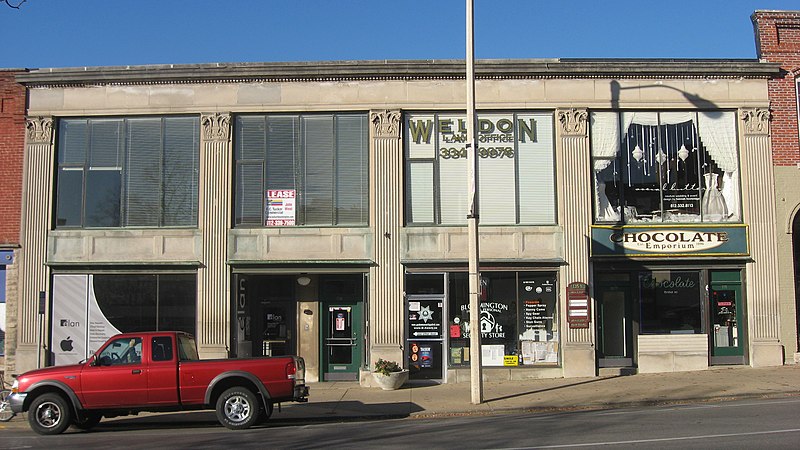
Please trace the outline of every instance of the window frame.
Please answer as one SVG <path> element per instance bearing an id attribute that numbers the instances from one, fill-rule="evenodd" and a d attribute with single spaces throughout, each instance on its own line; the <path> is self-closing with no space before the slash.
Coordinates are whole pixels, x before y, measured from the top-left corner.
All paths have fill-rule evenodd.
<path id="1" fill-rule="evenodd" d="M 589 132 L 592 193 L 592 224 L 603 225 L 654 226 L 683 225 L 717 225 L 740 224 L 744 221 L 743 213 L 741 143 L 738 134 L 738 112 L 731 109 L 703 110 L 699 109 L 685 110 L 661 109 L 617 109 L 613 110 L 593 109 L 590 113 L 590 123 L 594 122 L 595 114 L 615 114 L 619 140 L 616 144 L 617 149 L 614 158 L 596 154 L 597 126 L 590 126 Z M 735 210 L 729 207 L 727 211 L 729 220 L 707 219 L 710 215 L 703 204 L 706 200 L 704 193 L 709 190 L 706 185 L 709 180 L 703 180 L 703 172 L 698 173 L 698 220 L 675 220 L 675 216 L 669 216 L 664 205 L 669 201 L 665 196 L 664 185 L 670 183 L 661 179 L 660 168 L 658 175 L 660 211 L 659 218 L 635 220 L 626 217 L 626 206 L 637 206 L 625 198 L 622 187 L 617 189 L 619 205 L 617 211 L 619 219 L 602 219 L 598 209 L 602 209 L 598 188 L 599 175 L 604 169 L 597 171 L 596 162 L 603 160 L 623 163 L 622 152 L 624 147 L 623 140 L 629 140 L 628 130 L 632 126 L 655 127 L 659 146 L 662 144 L 660 127 L 678 127 L 686 122 L 672 123 L 662 119 L 662 115 L 688 115 L 693 125 L 698 148 L 708 155 L 709 161 L 716 164 L 714 157 L 709 150 L 710 142 L 703 142 L 700 121 L 701 116 L 708 122 L 708 117 L 714 113 L 731 115 L 733 144 L 736 164 L 736 183 L 731 192 L 731 198 L 735 203 Z M 623 118 L 626 114 L 633 116 L 637 114 L 651 114 L 656 117 L 656 125 L 647 125 L 632 121 L 626 130 Z M 614 182 L 624 184 L 626 176 L 621 169 Z M 715 188 L 717 177 L 713 177 Z M 698 165 L 699 171 L 704 168 Z M 717 167 L 718 171 L 726 172 Z M 611 205 L 607 197 L 606 202 Z"/>
<path id="2" fill-rule="evenodd" d="M 154 229 L 177 228 L 197 228 L 199 221 L 199 182 L 201 132 L 199 115 L 189 114 L 178 115 L 108 116 L 94 116 L 60 117 L 56 129 L 54 172 L 55 172 L 52 229 L 75 230 L 110 229 Z M 129 154 L 131 145 L 130 124 L 136 120 L 160 120 L 159 171 L 159 189 L 155 194 L 158 198 L 158 225 L 138 224 L 126 224 L 130 219 L 130 210 L 125 203 L 130 201 L 130 188 L 132 168 Z M 118 167 L 119 175 L 118 204 L 116 210 L 116 225 L 88 225 L 87 212 L 89 208 L 87 199 L 90 195 L 89 180 L 89 172 L 106 172 L 108 168 L 92 169 L 92 143 L 95 124 L 105 121 L 119 121 Z M 186 194 L 191 198 L 190 208 L 192 217 L 183 223 L 166 224 L 170 215 L 180 211 L 180 206 L 170 210 L 166 193 L 168 173 L 165 168 L 168 164 L 168 152 L 166 127 L 168 119 L 192 119 L 193 125 L 192 141 L 190 146 L 193 156 L 191 160 L 191 186 Z M 75 201 L 73 196 L 64 197 L 65 200 L 73 199 L 74 204 L 80 203 L 80 210 L 77 220 L 79 224 L 67 225 L 59 225 L 59 211 L 63 195 L 68 194 L 61 190 L 62 172 L 77 171 L 81 172 L 80 201 Z M 62 128 L 71 122 L 84 123 L 86 127 L 84 131 L 83 162 L 79 163 L 74 161 L 62 162 L 60 160 L 66 146 L 67 133 Z"/>
<path id="3" fill-rule="evenodd" d="M 337 112 L 316 112 L 252 113 L 238 114 L 234 116 L 233 137 L 233 199 L 232 223 L 234 228 L 249 229 L 293 228 L 362 227 L 369 226 L 370 210 L 370 184 L 369 177 L 370 167 L 369 152 L 370 127 L 368 113 L 360 111 L 339 111 Z M 270 141 L 269 122 L 270 118 L 292 118 L 296 120 L 292 133 L 296 140 L 293 144 L 294 160 L 292 164 L 294 172 L 295 212 L 294 225 L 265 225 L 266 190 L 282 190 L 275 187 L 269 187 L 270 155 Z M 309 193 L 309 179 L 314 178 L 309 173 L 308 125 L 306 121 L 327 118 L 331 119 L 331 155 L 332 161 L 330 187 L 321 194 L 330 198 L 330 220 L 325 223 L 308 223 L 309 211 L 307 200 Z M 342 156 L 340 152 L 340 121 L 344 118 L 357 118 L 361 120 L 363 139 L 361 143 L 361 155 L 363 170 L 360 175 L 362 221 L 350 222 L 342 219 L 343 214 L 340 210 L 340 200 L 345 197 L 338 191 L 344 180 L 339 172 Z M 248 166 L 260 166 L 261 187 L 259 200 L 260 204 L 260 221 L 244 220 L 242 212 L 245 206 L 240 203 L 245 191 L 240 192 L 241 168 Z M 248 150 L 248 157 L 243 157 L 241 122 L 245 118 L 259 118 L 263 120 L 263 137 L 264 147 L 259 150 L 260 159 L 252 157 L 253 150 Z"/>
<path id="4" fill-rule="evenodd" d="M 494 118 L 501 116 L 513 122 L 514 184 L 514 221 L 491 223 L 482 218 L 482 225 L 497 226 L 552 226 L 558 224 L 558 196 L 557 179 L 558 175 L 556 147 L 555 114 L 554 110 L 533 109 L 493 110 L 482 110 L 477 113 L 477 120 Z M 465 112 L 457 110 L 410 110 L 404 112 L 403 153 L 404 161 L 403 165 L 405 186 L 404 191 L 403 209 L 405 226 L 414 227 L 459 227 L 466 226 L 467 207 L 464 207 L 464 222 L 442 222 L 443 202 L 441 156 L 442 146 L 463 146 L 465 143 L 440 143 L 439 118 L 457 120 L 465 117 Z M 552 210 L 547 212 L 551 220 L 524 221 L 523 214 L 524 206 L 527 202 L 522 193 L 525 189 L 521 175 L 520 144 L 519 132 L 517 123 L 521 116 L 535 116 L 534 118 L 545 116 L 550 121 L 536 128 L 537 138 L 534 142 L 538 142 L 538 133 L 545 133 L 549 141 L 548 154 L 550 166 L 548 175 L 552 181 L 552 185 L 548 186 Z M 433 184 L 431 192 L 432 221 L 415 221 L 413 208 L 414 196 L 414 186 L 411 167 L 415 165 L 429 165 Z M 423 118 L 432 117 L 431 139 L 433 148 L 432 155 L 428 157 L 412 157 L 412 139 L 409 123 L 414 117 Z M 492 142 L 480 143 L 480 132 L 475 134 L 481 148 L 493 146 Z M 466 175 L 464 181 L 464 196 L 466 199 Z M 456 122 L 452 128 L 459 127 Z M 479 161 L 488 158 L 480 157 Z M 482 199 L 485 205 L 487 199 Z M 485 208 L 481 208 L 485 215 Z"/>

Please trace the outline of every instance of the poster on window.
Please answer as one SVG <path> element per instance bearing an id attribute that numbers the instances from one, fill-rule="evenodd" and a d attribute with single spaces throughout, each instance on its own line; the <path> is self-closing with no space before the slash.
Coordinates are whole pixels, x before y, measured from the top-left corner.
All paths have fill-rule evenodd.
<path id="1" fill-rule="evenodd" d="M 265 226 L 295 226 L 295 214 L 296 210 L 295 206 L 296 190 L 267 190 L 265 197 L 264 222 Z"/>
<path id="2" fill-rule="evenodd" d="M 107 319 L 100 309 L 94 292 L 92 275 L 79 274 L 71 275 L 65 274 L 53 276 L 53 297 L 51 335 L 52 362 L 56 365 L 75 364 L 89 357 L 110 337 L 120 332 Z"/>
<path id="3" fill-rule="evenodd" d="M 53 281 L 52 327 L 51 336 L 52 362 L 57 365 L 74 364 L 86 357 L 86 327 L 88 284 L 88 278 L 84 275 L 54 275 Z"/>
<path id="4" fill-rule="evenodd" d="M 408 331 L 410 339 L 443 339 L 443 334 L 442 314 L 443 304 L 442 300 L 430 300 L 425 299 L 409 302 L 408 313 Z"/>
<path id="5" fill-rule="evenodd" d="M 521 304 L 521 313 L 519 319 L 519 324 L 522 359 L 524 364 L 547 363 L 554 363 L 558 361 L 558 344 L 559 340 L 557 318 L 557 292 L 555 276 L 543 276 L 528 275 L 519 279 L 519 296 Z"/>

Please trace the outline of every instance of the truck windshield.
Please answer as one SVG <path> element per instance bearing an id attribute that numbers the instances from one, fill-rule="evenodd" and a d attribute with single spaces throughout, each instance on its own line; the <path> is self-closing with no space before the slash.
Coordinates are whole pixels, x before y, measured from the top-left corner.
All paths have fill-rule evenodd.
<path id="1" fill-rule="evenodd" d="M 179 357 L 181 361 L 189 361 L 198 360 L 199 358 L 197 353 L 195 341 L 192 337 L 184 335 L 178 335 L 178 345 Z"/>

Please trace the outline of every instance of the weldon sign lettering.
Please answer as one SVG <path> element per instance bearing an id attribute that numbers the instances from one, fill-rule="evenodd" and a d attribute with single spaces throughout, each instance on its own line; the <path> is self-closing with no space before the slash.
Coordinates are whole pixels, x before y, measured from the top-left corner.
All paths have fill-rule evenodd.
<path id="1" fill-rule="evenodd" d="M 749 255 L 748 246 L 747 226 L 739 226 L 705 227 L 679 227 L 669 228 L 647 227 L 625 227 L 621 228 L 597 226 L 592 228 L 592 252 L 593 256 L 634 255 L 640 256 L 685 254 L 694 256 Z"/>
<path id="2" fill-rule="evenodd" d="M 512 158 L 516 157 L 515 142 L 537 142 L 536 120 L 532 117 L 521 117 L 515 115 L 508 117 L 479 118 L 477 126 L 478 156 L 485 159 Z M 439 117 L 435 120 L 429 119 L 412 119 L 408 121 L 408 130 L 412 142 L 416 144 L 432 144 L 434 136 L 438 136 L 437 142 L 438 146 L 437 152 L 440 159 L 459 159 L 467 157 L 466 142 L 466 120 L 462 118 L 451 118 Z"/>

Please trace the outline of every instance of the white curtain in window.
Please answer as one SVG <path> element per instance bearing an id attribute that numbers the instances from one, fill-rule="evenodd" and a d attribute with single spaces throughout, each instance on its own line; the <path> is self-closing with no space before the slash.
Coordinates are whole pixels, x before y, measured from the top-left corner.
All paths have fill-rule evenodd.
<path id="1" fill-rule="evenodd" d="M 602 171 L 615 159 L 619 148 L 620 138 L 619 116 L 617 112 L 594 112 L 590 115 L 592 139 L 592 153 L 594 160 L 594 168 L 596 172 Z"/>
<path id="2" fill-rule="evenodd" d="M 736 221 L 740 220 L 739 176 L 738 159 L 736 144 L 735 125 L 735 116 L 734 112 L 713 111 L 715 112 L 700 112 L 698 116 L 699 134 L 708 152 L 717 164 L 724 172 L 722 180 L 721 192 L 731 215 L 727 220 Z"/>

